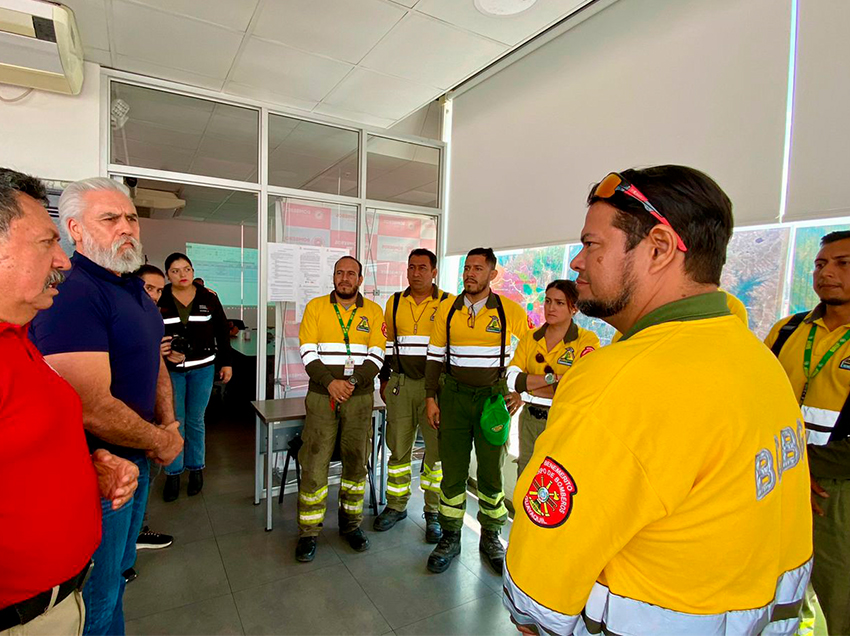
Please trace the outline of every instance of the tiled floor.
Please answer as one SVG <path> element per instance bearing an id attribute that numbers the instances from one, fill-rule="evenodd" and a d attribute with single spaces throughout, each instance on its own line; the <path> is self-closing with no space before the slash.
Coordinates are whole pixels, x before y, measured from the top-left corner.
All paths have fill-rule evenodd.
<path id="1" fill-rule="evenodd" d="M 371 531 L 373 517 L 368 513 L 363 524 L 371 539 L 371 550 L 357 554 L 339 537 L 335 511 L 337 488 L 332 486 L 327 516 L 316 559 L 310 564 L 297 563 L 293 557 L 297 536 L 295 495 L 286 496 L 282 505 L 275 504 L 274 531 L 264 532 L 264 506 L 253 506 L 253 420 L 242 418 L 243 422 L 208 423 L 206 484 L 200 496 L 186 497 L 186 478 L 178 501 L 166 504 L 161 499 L 164 476 L 156 479 L 149 503 L 150 527 L 175 535 L 175 544 L 166 550 L 140 552 L 137 563 L 138 579 L 128 586 L 124 600 L 128 634 L 504 634 L 517 635 L 500 600 L 501 579 L 482 562 L 477 547 L 476 501 L 470 497 L 461 555 L 446 573 L 434 576 L 425 569 L 431 546 L 425 543 L 421 492 L 415 487 L 407 519 L 385 534 Z"/>

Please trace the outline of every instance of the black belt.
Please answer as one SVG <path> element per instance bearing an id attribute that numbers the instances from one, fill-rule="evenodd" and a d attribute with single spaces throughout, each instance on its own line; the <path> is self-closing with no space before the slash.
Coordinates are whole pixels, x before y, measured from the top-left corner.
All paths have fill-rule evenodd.
<path id="1" fill-rule="evenodd" d="M 529 414 L 534 418 L 544 420 L 548 418 L 549 408 L 547 407 L 540 407 L 528 404 L 526 408 Z"/>
<path id="2" fill-rule="evenodd" d="M 53 587 L 51 589 L 13 605 L 0 609 L 0 632 L 25 624 L 45 613 L 51 607 L 50 603 L 53 595 Z M 53 607 L 59 604 L 75 591 L 81 591 L 93 562 L 89 561 L 79 573 L 57 586 L 58 592 Z"/>

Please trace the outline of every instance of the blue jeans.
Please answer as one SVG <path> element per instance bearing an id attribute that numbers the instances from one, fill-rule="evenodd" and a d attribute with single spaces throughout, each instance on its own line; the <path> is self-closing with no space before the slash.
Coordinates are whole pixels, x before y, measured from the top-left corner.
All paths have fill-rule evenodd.
<path id="1" fill-rule="evenodd" d="M 139 468 L 138 487 L 132 499 L 118 510 L 112 510 L 110 501 L 102 499 L 102 534 L 101 543 L 93 555 L 94 565 L 90 576 L 83 590 L 83 596 L 86 608 L 84 635 L 123 635 L 125 631 L 123 608 L 123 599 L 125 580 L 122 573 L 134 566 L 136 557 L 136 543 L 142 524 L 147 502 L 150 477 L 150 465 L 145 455 L 131 459 Z"/>
<path id="2" fill-rule="evenodd" d="M 173 389 L 176 419 L 180 422 L 180 432 L 184 439 L 184 449 L 171 464 L 165 467 L 166 475 L 180 475 L 186 467 L 191 471 L 203 469 L 205 465 L 205 429 L 204 414 L 210 398 L 214 381 L 215 369 L 213 364 L 207 366 L 182 372 L 170 372 Z"/>

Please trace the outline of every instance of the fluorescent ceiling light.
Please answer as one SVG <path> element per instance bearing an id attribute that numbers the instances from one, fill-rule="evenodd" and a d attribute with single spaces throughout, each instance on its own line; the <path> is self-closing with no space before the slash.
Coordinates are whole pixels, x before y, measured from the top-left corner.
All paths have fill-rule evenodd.
<path id="1" fill-rule="evenodd" d="M 536 0 L 473 0 L 476 9 L 485 15 L 503 17 L 515 15 L 527 10 L 535 4 Z"/>

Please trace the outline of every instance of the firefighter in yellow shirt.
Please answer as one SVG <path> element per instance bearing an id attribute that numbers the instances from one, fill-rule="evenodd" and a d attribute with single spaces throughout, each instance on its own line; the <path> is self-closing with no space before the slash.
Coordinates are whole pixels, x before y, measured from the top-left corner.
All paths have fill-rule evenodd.
<path id="1" fill-rule="evenodd" d="M 471 451 L 474 445 L 477 462 L 478 518 L 482 528 L 479 549 L 494 569 L 501 574 L 505 551 L 499 536 L 508 516 L 503 489 L 502 468 L 505 459 L 509 417 L 504 397 L 508 392 L 504 374 L 511 356 L 512 337 L 521 339 L 529 329 L 527 315 L 518 304 L 491 291 L 490 284 L 497 274 L 497 260 L 492 248 L 475 248 L 468 253 L 463 270 L 464 293 L 456 298 L 443 301 L 436 315 L 429 342 L 426 366 L 426 410 L 430 424 L 439 430 L 439 449 L 443 471 L 441 486 L 439 519 L 444 535 L 429 557 L 427 567 L 434 573 L 444 572 L 460 552 L 460 538 L 466 504 L 466 493 Z M 445 378 L 441 388 L 439 381 L 445 365 Z"/>
<path id="2" fill-rule="evenodd" d="M 545 428 L 552 399 L 559 382 L 578 360 L 599 348 L 600 342 L 596 334 L 577 325 L 573 319 L 576 312 L 577 290 L 574 282 L 567 280 L 555 280 L 546 287 L 544 306 L 545 324 L 537 330 L 527 333 L 519 343 L 507 372 L 507 384 L 512 393 L 509 400 L 509 409 L 518 400 L 524 403 L 519 419 L 519 454 L 517 464 L 517 477 L 521 474 L 532 454 L 535 441 Z"/>
<path id="3" fill-rule="evenodd" d="M 367 455 L 371 440 L 374 382 L 383 364 L 386 334 L 382 310 L 377 304 L 362 297 L 358 290 L 363 281 L 361 263 L 352 257 L 343 257 L 334 265 L 334 290 L 330 295 L 315 298 L 306 305 L 299 333 L 301 357 L 310 380 L 306 399 L 306 415 L 300 456 L 302 472 L 298 504 L 299 541 L 296 547 L 296 559 L 305 563 L 313 560 L 326 509 L 329 464 L 339 433 L 342 464 L 339 501 L 339 530 L 354 550 L 363 551 L 369 548 L 369 541 L 361 527 L 367 472 Z"/>
<path id="4" fill-rule="evenodd" d="M 409 285 L 404 291 L 394 293 L 387 302 L 385 310 L 385 322 L 388 328 L 387 350 L 381 376 L 381 392 L 387 407 L 387 443 L 391 453 L 388 465 L 387 506 L 375 520 L 373 526 L 376 531 L 387 531 L 407 516 L 406 507 L 411 494 L 412 468 L 411 460 L 414 441 L 418 430 L 426 446 L 419 486 L 424 490 L 426 530 L 426 543 L 437 543 L 443 534 L 438 520 L 440 483 L 443 475 L 439 455 L 437 432 L 428 423 L 425 410 L 425 372 L 428 342 L 439 304 L 450 295 L 438 289 L 434 282 L 437 275 L 437 256 L 429 250 L 420 248 L 411 252 L 408 259 L 407 277 Z"/>
<path id="5" fill-rule="evenodd" d="M 850 517 L 850 399 L 847 394 L 850 383 L 850 231 L 840 231 L 824 236 L 814 264 L 813 287 L 821 302 L 812 310 L 784 318 L 773 327 L 765 342 L 775 353 L 790 379 L 793 390 L 801 405 L 807 431 L 807 445 L 812 490 L 814 561 L 811 583 L 824 614 L 829 634 L 850 634 L 850 525 L 847 521 Z M 814 603 L 807 603 L 804 613 L 804 628 L 811 632 L 814 626 Z"/>
<path id="6" fill-rule="evenodd" d="M 581 239 L 583 248 L 570 265 L 578 274 L 579 311 L 605 320 L 624 334 L 620 342 L 589 355 L 564 379 L 555 396 L 545 432 L 537 440 L 531 462 L 518 481 L 513 500 L 516 512 L 505 564 L 503 600 L 521 631 L 557 634 L 763 634 L 790 636 L 799 624 L 799 608 L 811 568 L 809 486 L 801 413 L 782 370 L 768 350 L 729 312 L 724 295 L 717 290 L 733 223 L 730 201 L 715 182 L 702 173 L 679 165 L 611 173 L 592 189 Z"/>

